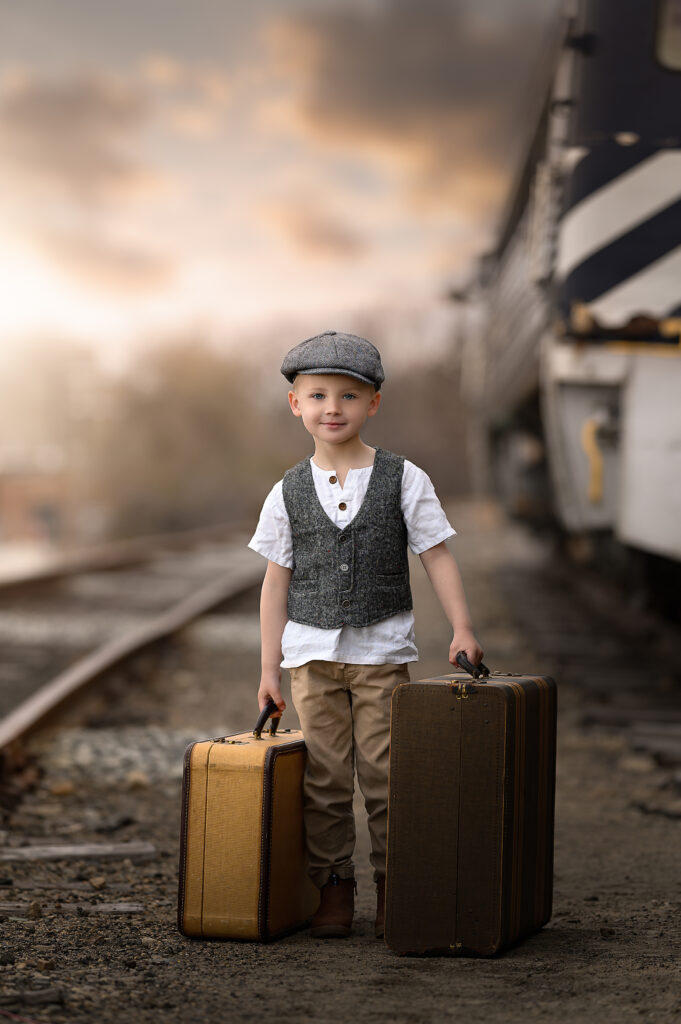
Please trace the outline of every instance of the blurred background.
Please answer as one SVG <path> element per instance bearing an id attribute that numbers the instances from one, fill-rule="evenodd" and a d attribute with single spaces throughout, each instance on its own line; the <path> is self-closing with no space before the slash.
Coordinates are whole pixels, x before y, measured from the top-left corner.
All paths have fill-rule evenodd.
<path id="1" fill-rule="evenodd" d="M 381 347 L 387 374 L 384 404 L 366 439 L 403 453 L 426 468 L 444 495 L 465 493 L 470 483 L 458 386 L 461 307 L 450 297 L 468 284 L 474 259 L 492 243 L 504 201 L 532 129 L 528 112 L 539 57 L 558 20 L 558 2 L 483 0 L 341 0 L 151 1 L 94 6 L 86 0 L 35 0 L 22 4 L 0 0 L 0 209 L 3 225 L 0 254 L 0 550 L 6 558 L 39 545 L 71 545 L 256 516 L 264 495 L 283 470 L 310 451 L 309 440 L 288 410 L 280 359 L 298 340 L 330 328 L 364 334 Z"/>
<path id="2" fill-rule="evenodd" d="M 364 335 L 380 347 L 388 376 L 380 415 L 367 427 L 366 440 L 398 451 L 426 469 L 443 498 L 495 495 L 507 512 L 561 535 L 578 559 L 614 565 L 624 586 L 654 571 L 653 590 L 676 594 L 681 554 L 681 111 L 681 0 L 351 0 L 256 0 L 252 2 L 150 0 L 142 5 L 0 0 L 0 215 L 0 567 L 35 551 L 236 521 L 254 523 L 263 498 L 285 469 L 310 452 L 309 438 L 288 410 L 282 355 L 302 339 L 331 328 Z"/>

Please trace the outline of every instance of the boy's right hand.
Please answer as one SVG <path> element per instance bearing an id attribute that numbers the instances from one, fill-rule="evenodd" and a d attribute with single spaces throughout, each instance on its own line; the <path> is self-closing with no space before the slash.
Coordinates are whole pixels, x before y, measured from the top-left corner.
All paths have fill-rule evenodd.
<path id="1" fill-rule="evenodd" d="M 283 698 L 281 692 L 281 673 L 279 672 L 275 675 L 261 676 L 260 686 L 258 692 L 258 704 L 261 711 L 266 707 L 270 699 L 275 702 L 279 710 L 278 714 L 271 715 L 274 718 L 280 718 L 286 707 L 286 703 Z"/>

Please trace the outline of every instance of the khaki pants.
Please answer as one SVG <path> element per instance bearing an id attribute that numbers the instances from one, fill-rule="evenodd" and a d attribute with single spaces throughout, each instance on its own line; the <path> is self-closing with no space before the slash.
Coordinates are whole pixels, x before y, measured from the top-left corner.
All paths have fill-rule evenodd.
<path id="1" fill-rule="evenodd" d="M 390 700 L 394 687 L 409 680 L 408 665 L 363 665 L 321 661 L 312 661 L 290 670 L 292 699 L 300 720 L 307 748 L 307 758 L 304 782 L 304 813 L 311 879 L 320 887 L 326 883 L 332 871 L 344 878 L 354 877 L 353 853 L 356 833 L 353 811 L 354 773 L 355 765 L 368 816 L 374 879 L 385 874 L 387 830 Z"/>

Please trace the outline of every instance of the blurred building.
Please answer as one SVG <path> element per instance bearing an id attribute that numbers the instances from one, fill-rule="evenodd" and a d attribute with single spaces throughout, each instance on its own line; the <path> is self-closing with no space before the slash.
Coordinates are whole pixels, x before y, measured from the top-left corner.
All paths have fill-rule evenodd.
<path id="1" fill-rule="evenodd" d="M 58 450 L 47 447 L 20 457 L 5 457 L 0 463 L 0 543 L 17 542 L 46 542 L 52 544 L 62 544 L 72 539 L 74 515 L 73 500 L 68 471 Z"/>

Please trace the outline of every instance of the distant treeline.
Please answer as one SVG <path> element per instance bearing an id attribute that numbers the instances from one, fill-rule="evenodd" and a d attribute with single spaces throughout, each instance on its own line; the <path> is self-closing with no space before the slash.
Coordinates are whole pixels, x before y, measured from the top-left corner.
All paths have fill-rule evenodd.
<path id="1" fill-rule="evenodd" d="M 233 356 L 221 354 L 196 339 L 188 338 L 161 345 L 139 356 L 125 377 L 106 376 L 80 352 L 70 369 L 68 353 L 58 360 L 53 356 L 30 369 L 27 391 L 32 397 L 32 409 L 20 402 L 5 408 L 3 427 L 9 429 L 19 449 L 40 444 L 43 436 L 62 449 L 77 500 L 100 510 L 103 536 L 120 537 L 234 520 L 255 519 L 267 491 L 289 466 L 313 451 L 313 441 L 287 407 L 287 384 L 276 365 L 249 366 Z M 463 413 L 455 368 L 439 363 L 388 378 L 379 414 L 366 425 L 365 441 L 400 453 L 425 468 L 442 496 L 460 495 L 467 490 Z M 35 385 L 49 368 L 48 379 Z"/>

